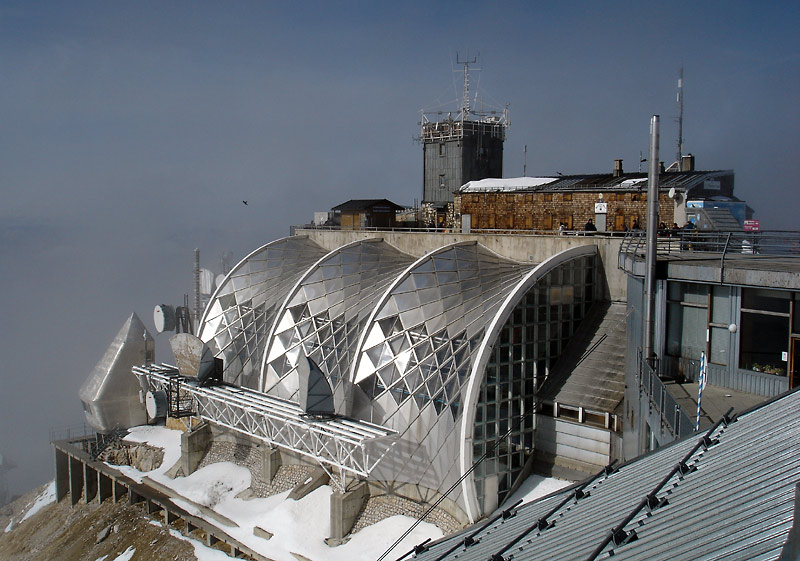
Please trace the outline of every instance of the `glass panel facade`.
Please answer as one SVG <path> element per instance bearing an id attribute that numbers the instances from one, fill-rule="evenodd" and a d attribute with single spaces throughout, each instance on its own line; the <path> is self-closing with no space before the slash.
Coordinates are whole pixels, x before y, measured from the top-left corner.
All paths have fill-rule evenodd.
<path id="1" fill-rule="evenodd" d="M 708 286 L 704 285 L 669 282 L 668 287 L 666 345 L 666 354 L 673 356 L 699 360 L 706 347 L 706 331 L 708 327 Z"/>
<path id="2" fill-rule="evenodd" d="M 257 390 L 260 374 L 260 370 L 268 333 L 272 326 L 278 307 L 294 284 L 312 264 L 326 253 L 324 249 L 304 237 L 292 237 L 275 241 L 259 249 L 240 262 L 230 273 L 212 297 L 202 319 L 198 334 L 199 338 L 208 344 L 216 356 L 222 358 L 224 367 L 223 376 L 225 381 Z"/>
<path id="3" fill-rule="evenodd" d="M 343 247 L 331 253 L 313 267 L 288 298 L 288 305 L 278 313 L 282 315 L 268 348 L 262 390 L 287 399 L 295 399 L 299 387 L 294 368 L 299 349 L 316 363 L 325 375 L 333 391 L 337 412 L 346 414 L 343 384 L 354 357 L 359 336 L 376 302 L 396 277 L 413 262 L 412 258 L 381 241 L 365 241 Z M 389 361 L 381 357 L 388 352 L 380 347 L 378 361 L 383 365 Z M 396 332 L 395 325 L 386 325 L 387 331 Z"/>
<path id="4" fill-rule="evenodd" d="M 547 376 L 591 305 L 593 292 L 594 258 L 584 257 L 563 264 L 540 279 L 516 306 L 493 346 L 477 406 L 475 417 L 473 455 L 475 461 L 489 451 L 498 437 L 503 437 L 501 442 L 475 470 L 474 479 L 479 501 L 484 501 L 484 491 L 493 492 L 496 479 L 499 505 L 504 500 L 514 481 L 521 472 L 534 447 L 534 409 L 536 392 Z M 486 480 L 490 478 L 493 484 L 486 486 Z"/>

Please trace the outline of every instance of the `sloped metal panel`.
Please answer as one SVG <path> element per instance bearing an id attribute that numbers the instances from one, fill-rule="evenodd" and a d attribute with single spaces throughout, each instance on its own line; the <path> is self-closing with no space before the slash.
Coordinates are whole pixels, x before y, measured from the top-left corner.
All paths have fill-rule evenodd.
<path id="1" fill-rule="evenodd" d="M 139 398 L 140 384 L 131 373 L 131 368 L 153 360 L 154 340 L 137 315 L 133 313 L 126 321 L 102 357 L 80 389 L 79 394 L 88 424 L 101 433 L 109 432 L 115 429 L 145 424 L 147 420 L 145 409 Z"/>
<path id="2" fill-rule="evenodd" d="M 461 443 L 458 422 L 463 412 L 463 390 L 468 380 L 478 348 L 484 341 L 486 330 L 506 297 L 533 266 L 508 261 L 475 242 L 465 242 L 444 247 L 418 260 L 397 278 L 378 304 L 365 327 L 351 374 L 353 381 L 372 403 L 370 420 L 397 431 L 402 435 L 393 452 L 380 463 L 373 474 L 374 478 L 418 484 L 431 489 L 444 490 L 459 478 L 458 460 Z"/>
<path id="3" fill-rule="evenodd" d="M 793 523 L 796 487 L 800 474 L 800 392 L 794 392 L 742 416 L 730 424 L 714 427 L 705 441 L 698 433 L 621 466 L 618 470 L 585 483 L 579 499 L 573 487 L 519 508 L 514 516 L 493 520 L 485 527 L 479 525 L 431 545 L 413 558 L 423 561 L 458 559 L 464 561 L 494 559 L 530 560 L 619 559 L 678 560 L 715 559 L 779 559 Z M 472 534 L 471 546 L 464 546 L 464 537 Z M 685 471 L 673 469 L 681 462 Z M 609 538 L 615 529 L 617 540 Z"/>
<path id="4" fill-rule="evenodd" d="M 360 333 L 375 304 L 391 282 L 414 260 L 379 239 L 359 241 L 334 250 L 316 262 L 288 293 L 276 316 L 264 357 L 260 387 L 262 391 L 288 399 L 297 400 L 298 382 L 296 368 L 301 354 L 311 358 L 325 375 L 333 391 L 336 413 L 349 414 L 347 394 L 350 387 L 346 374 L 354 357 Z"/>
<path id="5" fill-rule="evenodd" d="M 212 296 L 201 321 L 198 337 L 211 347 L 216 357 L 223 359 L 224 365 L 223 377 L 225 381 L 254 389 L 258 387 L 261 362 L 267 340 L 267 333 L 274 320 L 277 307 L 297 280 L 316 261 L 325 254 L 325 250 L 307 238 L 298 236 L 285 238 L 269 243 L 250 254 L 234 267 Z"/>

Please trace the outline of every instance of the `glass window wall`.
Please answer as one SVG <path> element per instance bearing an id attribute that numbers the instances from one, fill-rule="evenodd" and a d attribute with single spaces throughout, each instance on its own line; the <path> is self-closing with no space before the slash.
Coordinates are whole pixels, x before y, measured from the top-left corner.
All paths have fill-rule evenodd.
<path id="1" fill-rule="evenodd" d="M 536 390 L 546 378 L 592 303 L 594 271 L 594 257 L 586 257 L 567 262 L 546 275 L 530 290 L 513 311 L 494 344 L 477 406 L 474 431 L 474 460 L 489 452 L 489 456 L 475 469 L 474 478 L 479 501 L 484 501 L 484 492 L 497 487 L 498 501 L 502 503 L 534 449 L 534 413 Z M 498 438 L 502 438 L 497 447 L 491 448 Z M 491 485 L 485 482 L 491 477 Z"/>

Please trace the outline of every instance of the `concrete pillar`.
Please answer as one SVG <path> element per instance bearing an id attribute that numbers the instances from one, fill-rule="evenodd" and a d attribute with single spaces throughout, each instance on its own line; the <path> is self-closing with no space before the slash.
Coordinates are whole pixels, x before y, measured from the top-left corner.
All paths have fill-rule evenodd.
<path id="1" fill-rule="evenodd" d="M 203 423 L 190 431 L 182 433 L 181 438 L 181 467 L 185 476 L 189 475 L 195 471 L 202 460 L 206 450 L 213 437 L 209 423 Z"/>
<path id="2" fill-rule="evenodd" d="M 97 494 L 98 488 L 98 478 L 97 471 L 89 465 L 84 463 L 83 466 L 84 488 L 84 497 L 86 504 L 90 503 L 92 499 L 94 499 Z"/>
<path id="3" fill-rule="evenodd" d="M 366 481 L 362 481 L 350 490 L 343 493 L 337 491 L 332 494 L 330 500 L 330 514 L 331 538 L 336 539 L 342 539 L 349 533 L 355 522 L 356 518 L 364 504 L 369 497 L 369 487 Z"/>
<path id="4" fill-rule="evenodd" d="M 280 452 L 277 448 L 265 447 L 263 448 L 262 463 L 263 468 L 262 471 L 262 477 L 265 482 L 271 483 L 276 474 L 281 464 Z"/>
<path id="5" fill-rule="evenodd" d="M 98 502 L 101 503 L 106 499 L 112 496 L 113 482 L 111 478 L 103 473 L 98 471 Z"/>
<path id="6" fill-rule="evenodd" d="M 146 500 L 143 496 L 138 493 L 131 487 L 129 490 L 129 504 L 134 505 L 142 502 Z"/>
<path id="7" fill-rule="evenodd" d="M 59 501 L 69 493 L 69 483 L 70 479 L 69 472 L 69 456 L 64 452 L 54 446 L 55 466 L 55 486 L 56 500 Z"/>
<path id="8" fill-rule="evenodd" d="M 128 491 L 127 487 L 119 482 L 115 479 L 113 482 L 113 500 L 115 503 L 121 500 L 122 498 Z"/>
<path id="9" fill-rule="evenodd" d="M 81 461 L 69 456 L 69 481 L 70 503 L 73 506 L 78 503 L 82 495 L 84 479 L 83 476 L 83 465 Z"/>

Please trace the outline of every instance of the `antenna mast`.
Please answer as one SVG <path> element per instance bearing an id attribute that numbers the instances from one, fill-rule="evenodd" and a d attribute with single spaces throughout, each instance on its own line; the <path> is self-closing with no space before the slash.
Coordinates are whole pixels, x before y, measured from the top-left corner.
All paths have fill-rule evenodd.
<path id="1" fill-rule="evenodd" d="M 679 74 L 677 99 L 678 109 L 678 116 L 677 155 L 676 159 L 678 170 L 682 172 L 682 163 L 683 141 L 682 131 L 683 109 L 683 67 L 681 66 Z"/>
<path id="2" fill-rule="evenodd" d="M 457 64 L 464 64 L 464 86 L 462 106 L 462 120 L 466 120 L 470 113 L 469 88 L 469 65 L 477 62 L 477 58 L 475 56 L 470 60 L 467 53 L 467 59 L 463 61 L 460 60 L 457 52 Z"/>

